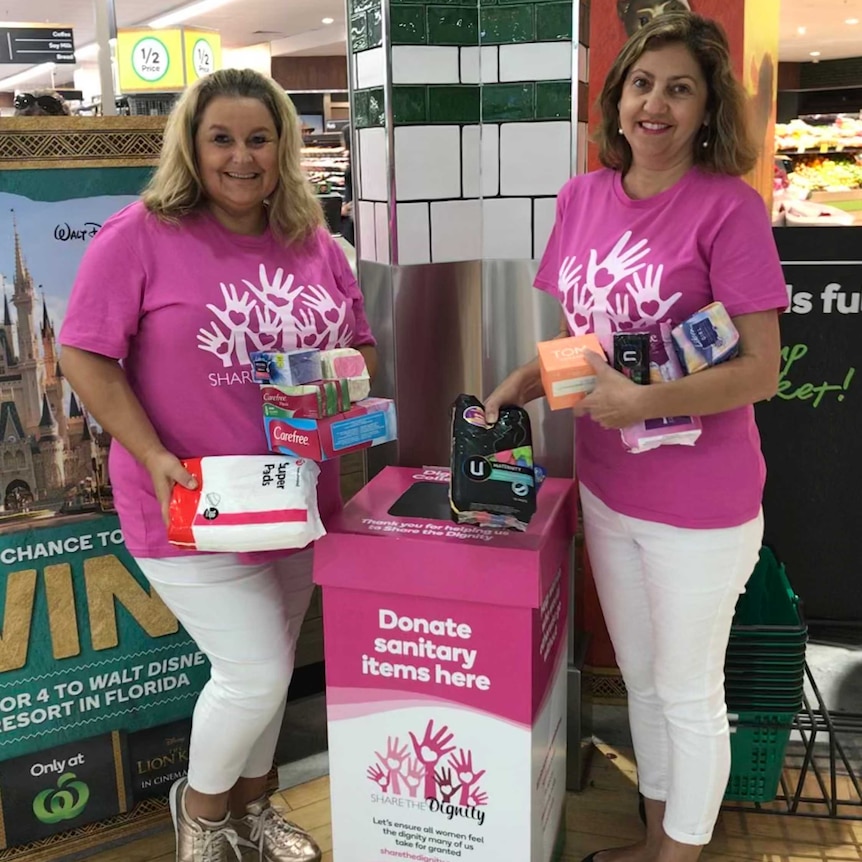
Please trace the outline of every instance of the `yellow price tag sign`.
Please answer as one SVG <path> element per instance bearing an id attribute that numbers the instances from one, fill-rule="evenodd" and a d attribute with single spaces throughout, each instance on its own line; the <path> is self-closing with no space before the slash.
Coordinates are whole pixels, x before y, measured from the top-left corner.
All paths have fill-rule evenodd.
<path id="1" fill-rule="evenodd" d="M 185 53 L 185 70 L 186 82 L 190 84 L 202 77 L 216 70 L 221 68 L 221 42 L 219 33 L 210 31 L 190 30 L 186 29 L 183 34 Z"/>
<path id="2" fill-rule="evenodd" d="M 161 30 L 140 29 L 117 31 L 117 60 L 120 90 L 129 93 L 146 91 L 167 92 L 182 90 L 185 85 L 182 30 Z"/>

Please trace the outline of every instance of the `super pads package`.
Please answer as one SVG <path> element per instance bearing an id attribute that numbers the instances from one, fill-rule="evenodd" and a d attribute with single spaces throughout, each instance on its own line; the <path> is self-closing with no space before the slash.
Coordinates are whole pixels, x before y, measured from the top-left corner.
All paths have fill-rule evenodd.
<path id="1" fill-rule="evenodd" d="M 483 404 L 475 397 L 461 394 L 453 405 L 450 487 L 450 504 L 455 523 L 525 530 L 536 510 L 536 480 L 534 467 L 530 421 L 526 411 L 518 407 L 502 407 L 495 425 L 487 425 Z"/>
<path id="2" fill-rule="evenodd" d="M 184 467 L 198 480 L 194 491 L 175 484 L 170 502 L 168 540 L 177 547 L 216 552 L 252 552 L 303 548 L 326 534 L 318 512 L 317 487 L 319 468 L 314 462 L 271 454 L 266 456 L 225 456 L 183 460 Z"/>

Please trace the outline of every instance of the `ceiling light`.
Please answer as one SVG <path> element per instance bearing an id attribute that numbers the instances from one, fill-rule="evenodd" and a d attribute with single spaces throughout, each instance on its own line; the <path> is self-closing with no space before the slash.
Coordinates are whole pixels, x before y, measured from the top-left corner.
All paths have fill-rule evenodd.
<path id="1" fill-rule="evenodd" d="M 807 31 L 807 29 L 805 26 L 801 26 L 797 28 L 797 34 L 800 35 L 805 35 Z"/>
<path id="2" fill-rule="evenodd" d="M 810 52 L 810 57 L 817 57 L 821 56 L 821 52 L 819 51 L 814 51 Z"/>
<path id="3" fill-rule="evenodd" d="M 855 25 L 859 24 L 860 19 L 856 18 L 849 18 L 845 20 L 845 24 L 851 25 Z"/>
<path id="4" fill-rule="evenodd" d="M 198 0 L 198 1 L 181 6 L 148 22 L 148 26 L 155 29 L 169 27 L 207 13 L 227 4 L 233 0 Z"/>
<path id="5" fill-rule="evenodd" d="M 330 25 L 334 23 L 334 18 L 330 17 L 326 17 L 322 19 L 322 23 L 325 25 Z"/>
<path id="6" fill-rule="evenodd" d="M 13 89 L 19 84 L 44 75 L 49 75 L 55 67 L 55 63 L 49 62 L 33 67 L 22 72 L 0 80 L 0 86 L 5 90 L 9 90 Z"/>

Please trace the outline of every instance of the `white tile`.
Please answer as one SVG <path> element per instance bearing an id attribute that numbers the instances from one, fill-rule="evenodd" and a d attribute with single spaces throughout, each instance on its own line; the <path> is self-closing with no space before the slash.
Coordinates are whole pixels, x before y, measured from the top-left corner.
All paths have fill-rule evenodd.
<path id="1" fill-rule="evenodd" d="M 374 203 L 375 232 L 375 240 L 377 256 L 377 262 L 387 264 L 390 262 L 390 240 L 389 217 L 389 206 L 385 203 Z"/>
<path id="2" fill-rule="evenodd" d="M 412 126 L 395 128 L 394 136 L 396 191 L 398 201 L 461 198 L 461 134 L 459 126 Z"/>
<path id="3" fill-rule="evenodd" d="M 460 49 L 460 67 L 461 83 L 468 84 L 476 84 L 480 83 L 480 50 L 478 46 L 476 47 L 464 47 Z"/>
<path id="4" fill-rule="evenodd" d="M 557 198 L 542 198 L 534 200 L 534 216 L 533 220 L 534 238 L 534 257 L 540 259 L 544 254 L 556 216 Z"/>
<path id="5" fill-rule="evenodd" d="M 383 127 L 358 130 L 360 171 L 360 178 L 359 195 L 363 200 L 384 201 L 388 200 L 389 195 L 386 150 L 386 131 Z"/>
<path id="6" fill-rule="evenodd" d="M 504 82 L 571 79 L 573 54 L 571 41 L 561 42 L 523 43 L 501 46 L 499 54 L 499 81 Z"/>
<path id="7" fill-rule="evenodd" d="M 583 45 L 578 45 L 577 53 L 578 69 L 578 80 L 585 83 L 589 83 L 589 48 Z"/>
<path id="8" fill-rule="evenodd" d="M 459 49 L 455 47 L 415 46 L 392 46 L 392 84 L 438 84 L 459 83 Z"/>
<path id="9" fill-rule="evenodd" d="M 544 123 L 509 123 L 501 125 L 500 138 L 501 194 L 505 196 L 527 196 L 556 195 L 571 175 L 573 162 L 571 122 L 548 122 Z"/>
<path id="10" fill-rule="evenodd" d="M 480 63 L 481 83 L 497 83 L 499 80 L 499 71 L 498 46 L 484 46 L 481 48 Z"/>
<path id="11" fill-rule="evenodd" d="M 361 52 L 357 55 L 356 66 L 356 89 L 363 89 L 384 86 L 386 79 L 386 55 L 383 47 L 373 49 Z"/>
<path id="12" fill-rule="evenodd" d="M 360 200 L 358 204 L 356 215 L 356 225 L 358 234 L 359 250 L 359 256 L 361 260 L 372 261 L 377 261 L 376 242 L 376 233 L 374 203 Z"/>
<path id="13" fill-rule="evenodd" d="M 409 203 L 397 205 L 397 232 L 398 254 L 397 262 L 399 265 L 426 264 L 431 262 L 430 237 L 429 204 L 424 203 Z"/>
<path id="14" fill-rule="evenodd" d="M 496 196 L 499 192 L 500 167 L 499 152 L 499 126 L 492 124 L 482 125 L 481 138 L 481 191 L 483 197 L 489 197 Z"/>
<path id="15" fill-rule="evenodd" d="M 460 49 L 461 83 L 469 84 L 484 83 L 498 83 L 498 46 L 483 46 L 482 48 L 476 47 L 465 47 Z"/>
<path id="16" fill-rule="evenodd" d="M 478 260 L 482 258 L 482 239 L 481 200 L 473 201 L 448 201 L 431 204 L 431 248 L 432 262 L 444 262 Z"/>
<path id="17" fill-rule="evenodd" d="M 464 126 L 462 132 L 462 166 L 463 176 L 462 197 L 467 198 L 478 198 L 480 193 L 481 150 L 480 131 L 481 127 L 477 125 Z"/>
<path id="18" fill-rule="evenodd" d="M 483 225 L 483 258 L 487 260 L 532 260 L 533 237 L 532 232 L 532 200 L 528 198 L 496 198 L 483 201 L 482 221 Z"/>

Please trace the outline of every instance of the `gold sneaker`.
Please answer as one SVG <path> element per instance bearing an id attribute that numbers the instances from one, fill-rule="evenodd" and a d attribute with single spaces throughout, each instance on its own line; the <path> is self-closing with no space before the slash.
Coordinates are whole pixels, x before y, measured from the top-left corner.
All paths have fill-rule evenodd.
<path id="1" fill-rule="evenodd" d="M 187 779 L 183 778 L 173 784 L 170 793 L 170 806 L 176 834 L 176 862 L 230 862 L 231 858 L 242 861 L 239 838 L 228 817 L 224 821 L 203 825 L 189 816 L 185 808 L 184 799 L 185 791 L 188 785 Z"/>
<path id="2" fill-rule="evenodd" d="M 267 797 L 263 797 L 247 805 L 246 814 L 243 818 L 231 820 L 231 825 L 239 837 L 240 844 L 257 849 L 260 857 L 260 862 L 320 862 L 322 853 L 310 834 L 286 820 L 272 807 Z"/>

